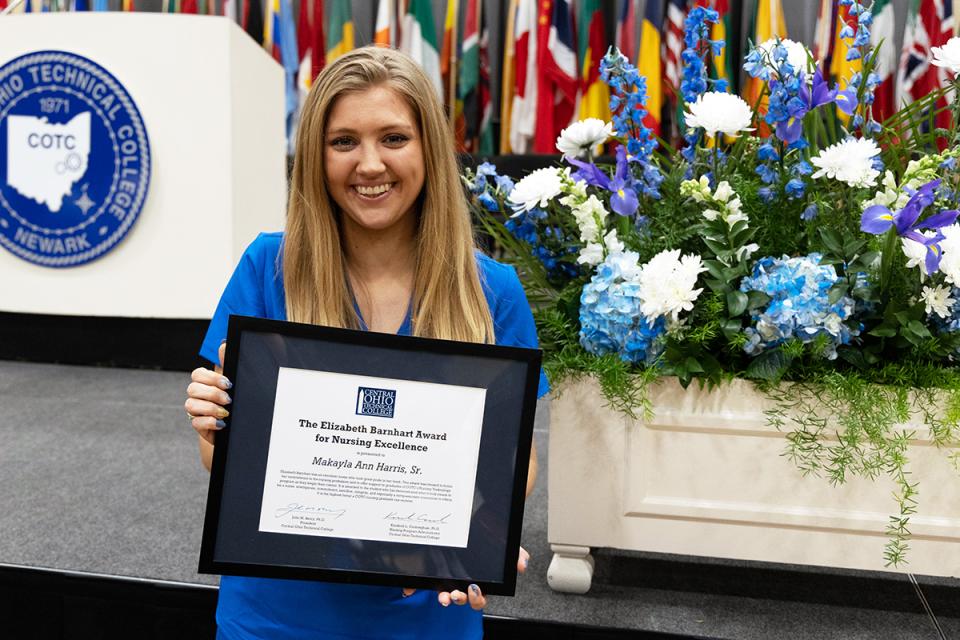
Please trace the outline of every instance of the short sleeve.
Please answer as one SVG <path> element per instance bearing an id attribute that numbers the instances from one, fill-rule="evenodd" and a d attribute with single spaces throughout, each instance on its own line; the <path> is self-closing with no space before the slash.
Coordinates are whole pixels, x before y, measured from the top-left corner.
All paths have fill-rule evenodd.
<path id="1" fill-rule="evenodd" d="M 219 365 L 218 351 L 221 343 L 226 337 L 229 315 L 238 315 L 266 317 L 266 305 L 263 284 L 263 274 L 265 246 L 265 237 L 262 233 L 246 249 L 225 288 L 209 325 L 200 350 L 200 355 L 215 365 Z"/>
<path id="2" fill-rule="evenodd" d="M 529 348 L 538 348 L 538 340 L 533 316 L 522 285 L 514 268 L 496 263 L 488 258 L 492 268 L 486 270 L 487 282 L 493 302 L 491 306 L 497 345 L 514 346 Z M 541 368 L 538 397 L 542 397 L 549 392 L 549 383 Z"/>

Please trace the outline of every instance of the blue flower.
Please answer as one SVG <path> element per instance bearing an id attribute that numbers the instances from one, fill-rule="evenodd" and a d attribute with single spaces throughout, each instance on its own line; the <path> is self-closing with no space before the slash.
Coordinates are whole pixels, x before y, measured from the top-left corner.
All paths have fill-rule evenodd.
<path id="1" fill-rule="evenodd" d="M 820 336 L 827 336 L 827 348 L 824 355 L 829 359 L 836 359 L 836 346 L 848 344 L 859 332 L 859 328 L 851 328 L 847 323 L 853 316 L 855 304 L 851 297 L 843 296 L 834 303 L 830 303 L 830 290 L 839 279 L 833 265 L 820 265 L 821 254 L 814 254 L 793 258 L 785 256 L 780 259 L 765 257 L 756 262 L 752 275 L 741 282 L 740 290 L 744 292 L 758 291 L 767 294 L 771 299 L 766 308 L 752 316 L 754 325 L 746 329 L 747 342 L 744 348 L 749 355 L 754 355 L 792 339 L 798 339 L 805 343 L 811 343 Z"/>
<path id="2" fill-rule="evenodd" d="M 665 318 L 661 316 L 651 325 L 641 311 L 642 301 L 639 284 L 622 272 L 626 262 L 636 264 L 637 255 L 629 252 L 624 254 L 613 254 L 600 264 L 590 282 L 584 286 L 580 300 L 580 342 L 586 351 L 595 355 L 617 354 L 622 360 L 632 363 L 652 363 L 661 352 L 665 343 Z"/>

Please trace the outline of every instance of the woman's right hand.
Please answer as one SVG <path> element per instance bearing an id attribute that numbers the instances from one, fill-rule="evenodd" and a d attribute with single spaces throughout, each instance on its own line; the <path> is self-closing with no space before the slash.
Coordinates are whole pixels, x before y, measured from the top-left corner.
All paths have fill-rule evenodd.
<path id="1" fill-rule="evenodd" d="M 186 412 L 190 418 L 192 426 L 203 440 L 213 446 L 215 432 L 225 426 L 223 419 L 230 414 L 225 407 L 230 404 L 232 400 L 227 392 L 233 384 L 221 374 L 226 345 L 225 341 L 219 348 L 220 366 L 213 371 L 202 367 L 194 370 L 191 375 L 191 382 L 186 389 L 188 397 L 184 405 Z"/>

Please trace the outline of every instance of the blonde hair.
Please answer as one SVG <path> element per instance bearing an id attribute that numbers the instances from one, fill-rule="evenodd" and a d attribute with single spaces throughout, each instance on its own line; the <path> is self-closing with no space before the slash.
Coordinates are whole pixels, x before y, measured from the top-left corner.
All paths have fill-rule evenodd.
<path id="1" fill-rule="evenodd" d="M 495 342 L 492 318 L 480 282 L 473 231 L 461 184 L 453 137 L 432 83 L 414 61 L 398 51 L 373 46 L 355 49 L 327 66 L 317 77 L 307 97 L 299 124 L 283 250 L 283 271 L 287 317 L 291 321 L 357 329 L 360 325 L 347 282 L 345 257 L 341 243 L 340 216 L 328 192 L 324 175 L 324 139 L 328 115 L 335 101 L 344 94 L 364 91 L 374 86 L 387 86 L 405 100 L 417 119 L 424 157 L 425 180 L 419 203 L 416 262 L 411 312 L 412 335 L 475 342 Z"/>

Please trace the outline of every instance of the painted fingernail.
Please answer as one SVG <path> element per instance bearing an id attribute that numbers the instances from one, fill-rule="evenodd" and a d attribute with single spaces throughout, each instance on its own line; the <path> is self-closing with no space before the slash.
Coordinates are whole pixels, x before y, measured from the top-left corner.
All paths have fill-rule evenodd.
<path id="1" fill-rule="evenodd" d="M 469 584 L 469 589 L 475 596 L 479 596 L 480 595 L 480 591 L 478 585 L 474 584 Z"/>
<path id="2" fill-rule="evenodd" d="M 224 393 L 223 396 L 223 403 L 221 404 L 228 404 L 232 403 L 232 399 L 229 394 Z"/>
<path id="3" fill-rule="evenodd" d="M 222 407 L 218 407 L 217 410 L 217 418 L 223 419 L 224 418 L 230 415 L 228 411 L 224 408 Z"/>
<path id="4" fill-rule="evenodd" d="M 220 382 L 219 380 L 219 385 L 222 389 L 227 390 L 231 389 L 233 385 L 230 380 L 225 377 L 221 377 Z"/>

